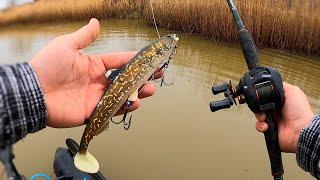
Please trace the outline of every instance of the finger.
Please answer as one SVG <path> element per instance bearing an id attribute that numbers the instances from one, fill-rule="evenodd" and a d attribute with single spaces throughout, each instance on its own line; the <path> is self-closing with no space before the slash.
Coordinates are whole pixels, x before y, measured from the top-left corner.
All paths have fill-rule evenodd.
<path id="1" fill-rule="evenodd" d="M 257 122 L 256 125 L 256 130 L 260 132 L 266 132 L 268 130 L 268 126 L 267 123 L 263 122 Z"/>
<path id="2" fill-rule="evenodd" d="M 118 69 L 122 67 L 128 63 L 135 55 L 137 53 L 134 51 L 130 51 L 132 52 L 125 52 L 113 53 L 109 53 L 98 55 L 95 56 L 99 58 L 100 58 L 104 64 L 106 69 L 108 70 L 111 69 Z"/>
<path id="3" fill-rule="evenodd" d="M 130 109 L 129 108 L 129 112 L 131 112 L 139 108 L 141 104 L 141 100 L 138 98 L 132 105 Z M 120 110 L 116 113 L 116 117 L 118 115 L 124 114 L 125 111 L 125 107 L 123 105 Z"/>
<path id="4" fill-rule="evenodd" d="M 260 122 L 264 122 L 266 118 L 266 117 L 265 113 L 255 113 L 255 115 L 258 121 Z"/>
<path id="5" fill-rule="evenodd" d="M 148 83 L 144 84 L 141 88 L 140 87 L 141 91 L 138 96 L 140 99 L 152 96 L 152 94 L 153 96 L 156 90 L 156 86 L 152 83 Z"/>
<path id="6" fill-rule="evenodd" d="M 283 83 L 284 92 L 291 91 L 289 90 L 293 88 L 291 87 L 295 87 L 294 86 L 285 82 L 283 82 Z"/>
<path id="7" fill-rule="evenodd" d="M 162 78 L 164 74 L 164 70 L 163 69 L 159 71 L 156 71 L 155 77 L 153 78 L 157 79 Z"/>
<path id="8" fill-rule="evenodd" d="M 73 46 L 74 44 L 75 49 L 82 49 L 88 46 L 93 42 L 95 41 L 98 36 L 100 29 L 99 21 L 97 19 L 93 18 L 92 18 L 89 23 L 78 30 L 72 33 L 67 35 L 69 37 L 74 41 Z"/>

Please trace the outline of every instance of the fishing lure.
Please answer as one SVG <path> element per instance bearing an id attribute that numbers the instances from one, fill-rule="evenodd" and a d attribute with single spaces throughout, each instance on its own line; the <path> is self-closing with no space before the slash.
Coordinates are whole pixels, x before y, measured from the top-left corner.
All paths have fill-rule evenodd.
<path id="1" fill-rule="evenodd" d="M 79 170 L 90 173 L 96 173 L 99 169 L 99 163 L 88 151 L 88 146 L 93 137 L 98 135 L 108 127 L 111 119 L 119 110 L 125 104 L 125 113 L 122 121 L 124 122 L 129 109 L 137 97 L 139 93 L 138 91 L 140 87 L 150 79 L 153 79 L 154 75 L 161 69 L 166 69 L 174 53 L 175 54 L 179 39 L 176 34 L 170 34 L 158 39 L 145 47 L 134 56 L 126 66 L 122 68 L 114 75 L 113 80 L 99 102 L 85 129 L 81 139 L 79 152 L 76 155 L 74 159 L 74 164 Z"/>

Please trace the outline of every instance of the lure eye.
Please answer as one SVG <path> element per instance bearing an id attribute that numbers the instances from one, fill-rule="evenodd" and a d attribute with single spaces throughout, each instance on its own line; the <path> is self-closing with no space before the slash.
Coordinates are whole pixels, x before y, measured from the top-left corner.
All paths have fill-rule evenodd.
<path id="1" fill-rule="evenodd" d="M 178 38 L 177 34 L 169 34 L 171 35 L 167 35 L 167 37 L 171 38 L 177 41 L 179 41 L 179 36 Z"/>
<path id="2" fill-rule="evenodd" d="M 176 35 L 178 34 L 173 34 L 173 38 L 176 40 L 179 40 L 178 36 Z"/>

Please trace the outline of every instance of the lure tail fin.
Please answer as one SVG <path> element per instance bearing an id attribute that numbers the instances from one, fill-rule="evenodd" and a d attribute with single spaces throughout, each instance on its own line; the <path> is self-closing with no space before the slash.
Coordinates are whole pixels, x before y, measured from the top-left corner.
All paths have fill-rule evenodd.
<path id="1" fill-rule="evenodd" d="M 99 164 L 98 162 L 93 155 L 88 152 L 87 152 L 84 154 L 78 152 L 75 156 L 74 159 L 74 164 L 76 168 L 84 172 L 89 173 L 97 173 L 99 170 Z"/>

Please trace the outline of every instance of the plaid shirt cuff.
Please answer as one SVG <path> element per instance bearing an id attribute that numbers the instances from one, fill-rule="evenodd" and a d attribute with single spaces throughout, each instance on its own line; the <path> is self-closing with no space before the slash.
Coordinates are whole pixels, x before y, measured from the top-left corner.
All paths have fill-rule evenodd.
<path id="1" fill-rule="evenodd" d="M 298 145 L 296 154 L 296 158 L 299 166 L 306 171 L 310 172 L 311 175 L 318 178 L 320 177 L 318 163 L 319 163 L 320 155 L 320 116 L 318 115 L 313 118 L 311 125 L 302 129 L 298 142 Z"/>
<path id="2" fill-rule="evenodd" d="M 45 128 L 46 124 L 47 113 L 44 100 L 44 96 L 41 90 L 39 81 L 38 80 L 36 74 L 32 68 L 28 63 L 20 63 L 12 65 L 6 65 L 0 66 L 0 146 L 3 146 L 14 143 L 26 136 L 29 133 L 33 133 Z"/>

